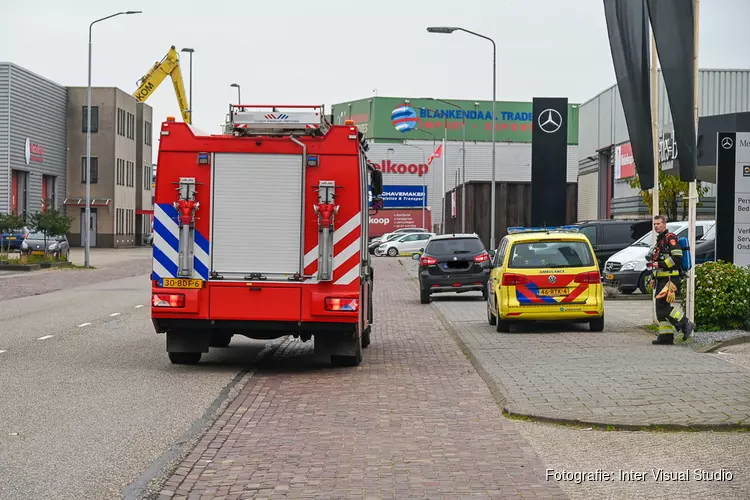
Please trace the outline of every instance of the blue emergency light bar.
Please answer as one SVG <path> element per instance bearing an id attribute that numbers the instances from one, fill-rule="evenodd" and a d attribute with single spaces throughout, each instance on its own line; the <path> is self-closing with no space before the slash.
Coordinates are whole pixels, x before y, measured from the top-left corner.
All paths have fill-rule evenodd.
<path id="1" fill-rule="evenodd" d="M 509 227 L 507 230 L 508 234 L 526 233 L 539 232 L 548 232 L 552 231 L 565 232 L 579 232 L 579 227 L 572 225 L 567 225 L 565 226 L 541 227 L 525 227 L 521 226 Z"/>

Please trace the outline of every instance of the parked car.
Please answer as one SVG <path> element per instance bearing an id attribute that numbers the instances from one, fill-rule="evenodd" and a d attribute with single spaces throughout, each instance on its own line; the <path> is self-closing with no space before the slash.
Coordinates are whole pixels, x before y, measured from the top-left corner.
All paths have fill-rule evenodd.
<path id="1" fill-rule="evenodd" d="M 394 238 L 380 244 L 374 255 L 387 255 L 393 257 L 401 255 L 411 255 L 418 252 L 420 248 L 424 247 L 426 242 L 436 234 L 434 233 L 407 233 L 399 235 Z"/>
<path id="2" fill-rule="evenodd" d="M 18 252 L 22 251 L 22 244 L 24 240 L 30 232 L 27 226 L 23 228 L 5 233 L 0 234 L 0 251 L 9 252 L 9 251 Z"/>
<path id="3" fill-rule="evenodd" d="M 630 294 L 637 290 L 646 293 L 647 272 L 646 265 L 646 257 L 650 248 L 654 245 L 654 234 L 651 230 L 632 245 L 616 253 L 607 260 L 604 266 L 604 283 L 618 288 L 622 293 Z M 679 238 L 688 237 L 688 221 L 677 221 L 667 223 L 667 229 Z M 698 220 L 696 226 L 696 243 L 715 226 L 715 221 Z M 693 252 L 694 256 L 698 256 L 697 252 Z"/>
<path id="4" fill-rule="evenodd" d="M 44 254 L 51 255 L 57 258 L 62 258 L 67 261 L 70 249 L 69 243 L 66 236 L 51 237 L 47 236 L 40 232 L 33 232 L 27 234 L 23 240 L 20 249 L 22 253 L 41 255 Z"/>
<path id="5" fill-rule="evenodd" d="M 495 325 L 498 332 L 510 332 L 514 323 L 524 321 L 563 321 L 588 322 L 592 331 L 602 331 L 604 326 L 604 299 L 599 270 L 592 246 L 588 239 L 574 228 L 562 228 L 543 230 L 536 228 L 509 228 L 509 234 L 502 239 L 491 264 L 492 268 L 489 283 L 489 295 L 487 303 L 487 318 L 490 325 Z"/>
<path id="6" fill-rule="evenodd" d="M 432 237 L 419 254 L 412 255 L 414 259 L 419 261 L 419 272 L 420 300 L 423 305 L 429 303 L 432 294 L 445 292 L 462 293 L 472 291 L 481 291 L 485 300 L 487 296 L 487 285 L 489 277 L 489 265 L 490 255 L 479 238 L 476 234 L 446 234 Z"/>
<path id="7" fill-rule="evenodd" d="M 694 263 L 695 265 L 716 260 L 715 252 L 716 236 L 716 225 L 713 225 L 703 236 L 703 237 L 699 239 L 696 233 L 696 245 L 694 255 Z"/>
<path id="8" fill-rule="evenodd" d="M 406 233 L 429 232 L 425 229 L 421 228 L 400 228 L 390 233 L 386 233 L 380 236 L 372 238 L 369 241 L 370 253 L 373 254 L 375 250 L 371 247 L 377 248 L 378 245 L 383 242 L 390 238 L 395 237 L 394 235 L 400 235 Z"/>
<path id="9" fill-rule="evenodd" d="M 605 263 L 611 256 L 627 247 L 652 230 L 652 221 L 648 219 L 629 220 L 625 219 L 606 219 L 604 220 L 580 221 L 573 225 L 579 228 L 579 231 L 588 237 L 596 256 L 599 269 L 603 268 Z"/>

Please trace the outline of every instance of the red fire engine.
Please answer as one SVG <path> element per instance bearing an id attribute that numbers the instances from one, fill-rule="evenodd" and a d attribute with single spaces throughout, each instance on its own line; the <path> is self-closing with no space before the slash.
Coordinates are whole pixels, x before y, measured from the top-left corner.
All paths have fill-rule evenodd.
<path id="1" fill-rule="evenodd" d="M 169 118 L 162 124 L 155 189 L 151 319 L 157 333 L 166 333 L 166 349 L 172 363 L 195 364 L 210 347 L 227 347 L 235 334 L 257 339 L 270 339 L 291 335 L 307 342 L 314 337 L 315 353 L 329 356 L 333 365 L 356 366 L 362 361 L 362 349 L 369 345 L 372 321 L 372 269 L 368 250 L 368 184 L 371 178 L 373 196 L 382 195 L 382 176 L 366 160 L 367 143 L 352 122 L 333 126 L 321 106 L 231 105 L 224 135 L 201 135 L 193 126 Z"/>

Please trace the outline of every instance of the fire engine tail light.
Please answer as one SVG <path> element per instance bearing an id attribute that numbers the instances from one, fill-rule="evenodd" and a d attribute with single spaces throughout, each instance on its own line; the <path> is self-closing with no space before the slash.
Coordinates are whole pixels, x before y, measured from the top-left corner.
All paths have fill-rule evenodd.
<path id="1" fill-rule="evenodd" d="M 185 306 L 185 294 L 152 294 L 152 303 L 154 307 L 181 308 Z"/>
<path id="2" fill-rule="evenodd" d="M 358 311 L 358 299 L 347 298 L 343 298 L 327 297 L 325 300 L 325 310 L 328 311 L 354 312 Z"/>

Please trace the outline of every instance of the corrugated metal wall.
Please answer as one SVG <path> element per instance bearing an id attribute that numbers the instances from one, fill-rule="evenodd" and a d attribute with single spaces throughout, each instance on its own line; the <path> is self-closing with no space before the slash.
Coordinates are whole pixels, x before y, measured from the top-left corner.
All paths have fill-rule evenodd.
<path id="1" fill-rule="evenodd" d="M 532 189 L 530 183 L 501 182 L 496 184 L 495 240 L 496 244 L 507 234 L 507 228 L 513 226 L 528 226 L 531 222 L 531 193 Z M 491 188 L 491 182 L 474 182 L 466 183 L 466 232 L 475 232 L 479 235 L 486 247 L 490 245 L 490 230 L 491 214 L 490 210 Z M 459 232 L 461 228 L 462 211 L 461 194 L 462 188 L 458 187 L 456 195 L 456 218 L 450 218 L 451 200 L 450 195 L 446 200 L 446 208 L 449 216 L 446 222 L 447 232 Z M 566 190 L 566 223 L 571 224 L 576 221 L 577 187 L 576 183 L 568 183 Z"/>
<path id="2" fill-rule="evenodd" d="M 620 144 L 629 140 L 622 104 L 617 85 L 614 85 L 579 107 L 579 140 L 578 159 L 582 160 L 591 155 L 595 154 L 597 150 L 615 144 Z M 707 70 L 699 70 L 699 116 L 706 116 L 738 112 L 750 111 L 750 70 Z M 660 127 L 672 122 L 671 113 L 663 79 L 659 70 L 659 123 Z"/>
<path id="3" fill-rule="evenodd" d="M 531 144 L 507 143 L 496 143 L 496 182 L 531 182 Z M 428 203 L 432 210 L 432 221 L 438 224 L 442 219 L 442 183 L 443 159 L 436 159 L 431 163 L 429 171 L 424 179 L 417 174 L 403 173 L 383 173 L 384 185 L 419 185 L 426 184 L 428 192 Z M 370 143 L 370 148 L 367 154 L 369 160 L 378 164 L 389 160 L 393 163 L 406 164 L 423 164 L 423 151 L 425 160 L 442 141 L 437 141 L 433 147 L 433 141 L 409 141 L 405 144 L 381 143 Z M 492 181 L 492 143 L 472 143 L 466 142 L 466 181 Z M 462 172 L 462 142 L 447 142 L 445 157 L 447 166 L 445 186 L 446 192 L 454 187 L 457 171 Z M 567 183 L 576 183 L 578 174 L 577 157 L 577 146 L 568 146 L 567 163 Z"/>
<path id="4" fill-rule="evenodd" d="M 6 213 L 10 211 L 10 203 L 9 190 L 11 181 L 9 163 L 9 145 L 10 123 L 10 102 L 9 104 L 10 66 L 7 64 L 0 64 L 0 213 Z"/>
<path id="5" fill-rule="evenodd" d="M 599 178 L 597 170 L 583 175 L 578 178 L 578 188 L 577 197 L 578 203 L 577 220 L 594 220 L 598 218 L 598 200 L 597 195 Z"/>
<path id="6" fill-rule="evenodd" d="M 42 183 L 43 175 L 55 176 L 55 192 L 57 205 L 61 206 L 66 194 L 66 151 L 67 89 L 59 85 L 16 65 L 10 64 L 0 70 L 0 75 L 9 75 L 9 82 L 4 93 L 0 82 L 0 118 L 3 114 L 2 95 L 7 96 L 6 108 L 11 116 L 4 118 L 9 128 L 4 135 L 9 138 L 6 149 L 0 149 L 0 155 L 6 154 L 5 176 L 0 171 L 0 207 L 8 210 L 10 206 L 9 196 L 10 168 L 28 172 L 27 210 L 30 214 L 40 210 L 42 205 Z M 44 148 L 43 162 L 26 161 L 26 138 Z"/>

